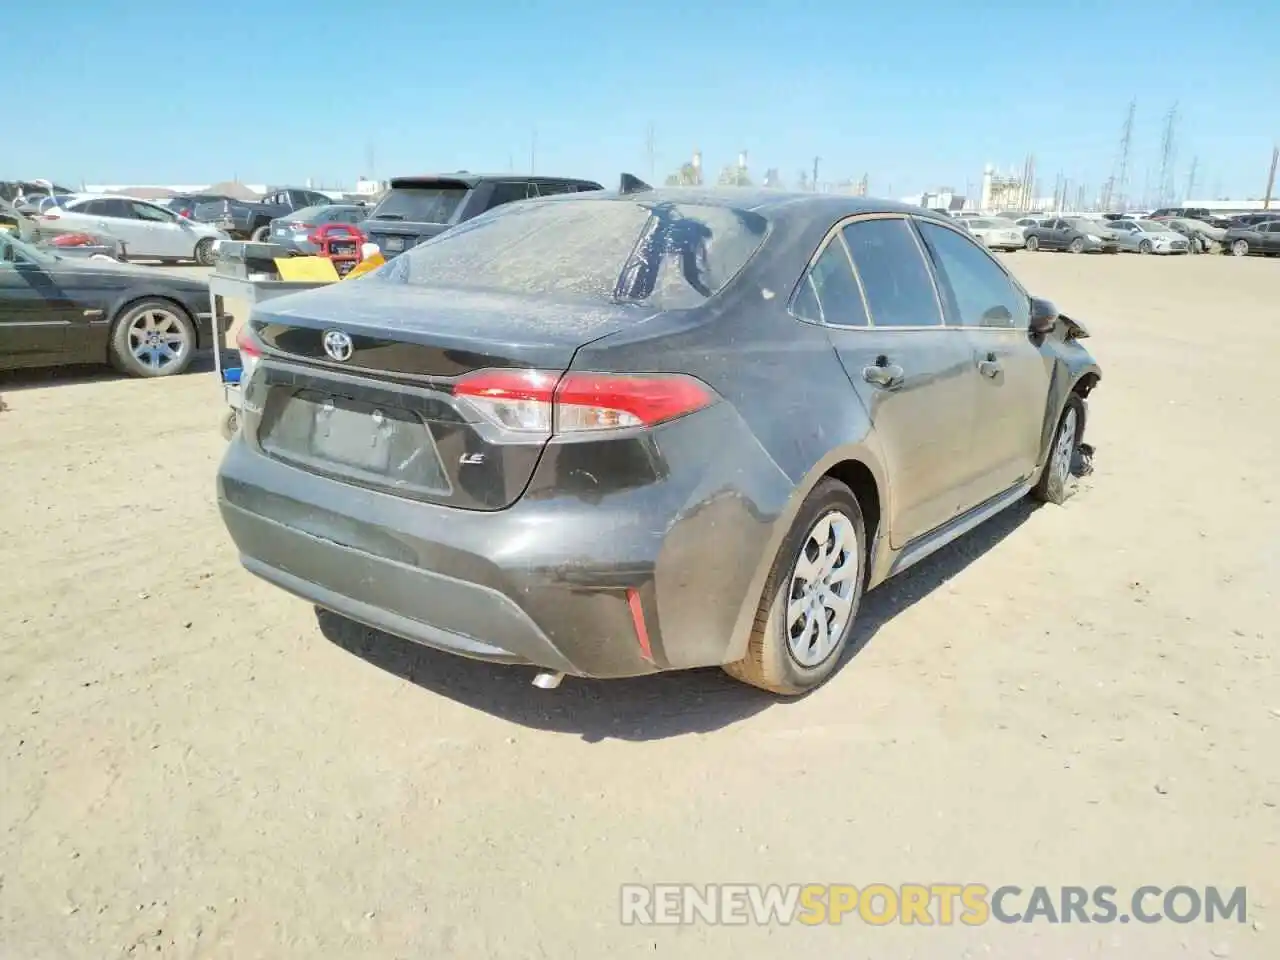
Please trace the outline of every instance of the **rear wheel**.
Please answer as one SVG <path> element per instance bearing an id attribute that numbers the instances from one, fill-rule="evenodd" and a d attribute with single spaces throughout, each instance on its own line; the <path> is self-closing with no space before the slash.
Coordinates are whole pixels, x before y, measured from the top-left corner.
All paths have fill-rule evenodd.
<path id="1" fill-rule="evenodd" d="M 196 245 L 194 251 L 194 260 L 201 266 L 211 266 L 214 262 L 214 238 L 207 237 L 200 240 Z"/>
<path id="2" fill-rule="evenodd" d="M 1142 240 L 1138 246 L 1138 252 L 1141 254 L 1148 254 L 1152 253 L 1153 249 L 1151 242 L 1147 240 Z"/>
<path id="3" fill-rule="evenodd" d="M 1068 499 L 1073 491 L 1071 481 L 1073 460 L 1081 438 L 1084 422 L 1084 403 L 1078 395 L 1072 394 L 1064 406 L 1042 473 L 1032 492 L 1036 499 L 1060 505 Z"/>
<path id="4" fill-rule="evenodd" d="M 1083 252 L 1085 246 L 1084 241 L 1081 237 L 1077 237 L 1071 241 L 1068 247 L 1068 251 L 1073 254 L 1079 254 Z"/>
<path id="5" fill-rule="evenodd" d="M 860 503 L 846 485 L 827 477 L 808 495 L 774 562 L 758 608 L 753 631 L 744 658 L 723 668 L 732 676 L 749 684 L 783 695 L 799 695 L 821 684 L 835 671 L 851 637 L 865 582 L 866 534 Z"/>
<path id="6" fill-rule="evenodd" d="M 269 225 L 263 225 L 254 230 L 251 235 L 251 242 L 267 242 L 270 231 Z"/>
<path id="7" fill-rule="evenodd" d="M 1231 244 L 1231 251 L 1234 256 L 1241 257 L 1246 256 L 1249 252 L 1249 246 L 1248 242 L 1242 239 L 1238 239 Z"/>
<path id="8" fill-rule="evenodd" d="M 1033 236 L 1029 236 L 1026 240 L 1026 249 L 1031 252 L 1036 252 L 1039 248 L 1039 241 L 1037 237 Z"/>

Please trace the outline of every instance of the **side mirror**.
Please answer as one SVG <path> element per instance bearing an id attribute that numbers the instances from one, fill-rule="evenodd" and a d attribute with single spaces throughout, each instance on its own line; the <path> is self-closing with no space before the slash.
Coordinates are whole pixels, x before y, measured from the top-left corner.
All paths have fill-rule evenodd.
<path id="1" fill-rule="evenodd" d="M 1044 335 L 1052 331 L 1056 325 L 1059 315 L 1057 309 L 1053 303 L 1047 300 L 1039 298 L 1031 298 L 1031 304 L 1029 328 L 1033 333 Z"/>

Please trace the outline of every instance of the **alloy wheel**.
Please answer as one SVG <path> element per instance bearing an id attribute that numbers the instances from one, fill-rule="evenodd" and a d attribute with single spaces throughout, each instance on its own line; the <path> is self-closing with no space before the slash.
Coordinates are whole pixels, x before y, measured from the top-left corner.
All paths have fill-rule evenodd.
<path id="1" fill-rule="evenodd" d="M 1050 468 L 1050 488 L 1057 491 L 1065 491 L 1069 481 L 1076 442 L 1077 422 L 1077 414 L 1074 407 L 1068 407 L 1062 421 L 1055 441 Z"/>
<path id="2" fill-rule="evenodd" d="M 153 308 L 144 311 L 134 318 L 128 328 L 128 342 L 130 351 L 140 364 L 154 371 L 159 371 L 183 359 L 191 347 L 183 324 L 173 312 L 158 308 Z"/>

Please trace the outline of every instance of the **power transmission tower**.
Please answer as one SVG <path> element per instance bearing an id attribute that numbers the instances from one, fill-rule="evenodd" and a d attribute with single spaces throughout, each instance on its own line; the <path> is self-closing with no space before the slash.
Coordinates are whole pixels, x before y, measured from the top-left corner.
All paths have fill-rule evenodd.
<path id="1" fill-rule="evenodd" d="M 1174 165 L 1176 158 L 1176 127 L 1178 106 L 1176 101 L 1167 114 L 1162 138 L 1159 183 L 1159 205 L 1171 203 L 1174 190 Z"/>
<path id="2" fill-rule="evenodd" d="M 816 155 L 813 161 L 812 188 L 816 193 L 818 189 L 818 177 L 819 163 L 821 158 Z"/>
<path id="3" fill-rule="evenodd" d="M 1193 157 L 1187 181 L 1186 200 L 1194 199 L 1195 193 L 1196 180 L 1198 169 L 1198 157 Z"/>
<path id="4" fill-rule="evenodd" d="M 530 152 L 530 174 L 536 173 L 537 130 L 535 126 L 531 131 Z"/>
<path id="5" fill-rule="evenodd" d="M 648 164 L 649 180 L 652 183 L 656 174 L 656 141 L 655 126 L 652 120 L 648 125 L 646 135 L 646 151 Z"/>
<path id="6" fill-rule="evenodd" d="M 1127 187 L 1132 136 L 1136 110 L 1136 98 L 1130 101 L 1122 131 L 1112 175 L 1107 182 L 1103 191 L 1103 208 L 1108 211 L 1118 208 L 1122 211 L 1127 207 Z"/>

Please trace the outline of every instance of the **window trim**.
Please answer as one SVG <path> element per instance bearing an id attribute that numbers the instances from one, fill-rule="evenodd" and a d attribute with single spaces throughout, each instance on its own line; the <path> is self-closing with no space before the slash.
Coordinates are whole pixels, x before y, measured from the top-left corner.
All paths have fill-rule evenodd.
<path id="1" fill-rule="evenodd" d="M 797 321 L 811 324 L 815 322 L 795 314 L 794 306 L 802 282 L 809 279 L 810 273 L 835 235 L 839 237 L 863 301 L 864 311 L 868 321 L 866 325 L 848 325 L 827 322 L 818 297 L 819 306 L 824 318 L 818 325 L 844 331 L 909 331 L 961 329 L 949 326 L 931 256 L 914 226 L 914 217 L 910 214 L 893 211 L 883 211 L 854 214 L 842 217 L 826 232 L 806 264 L 787 301 L 787 313 Z M 941 321 L 939 324 L 877 327 L 867 299 L 864 286 L 843 233 L 845 228 L 853 224 L 878 220 L 903 220 L 920 253 L 932 286 Z"/>

